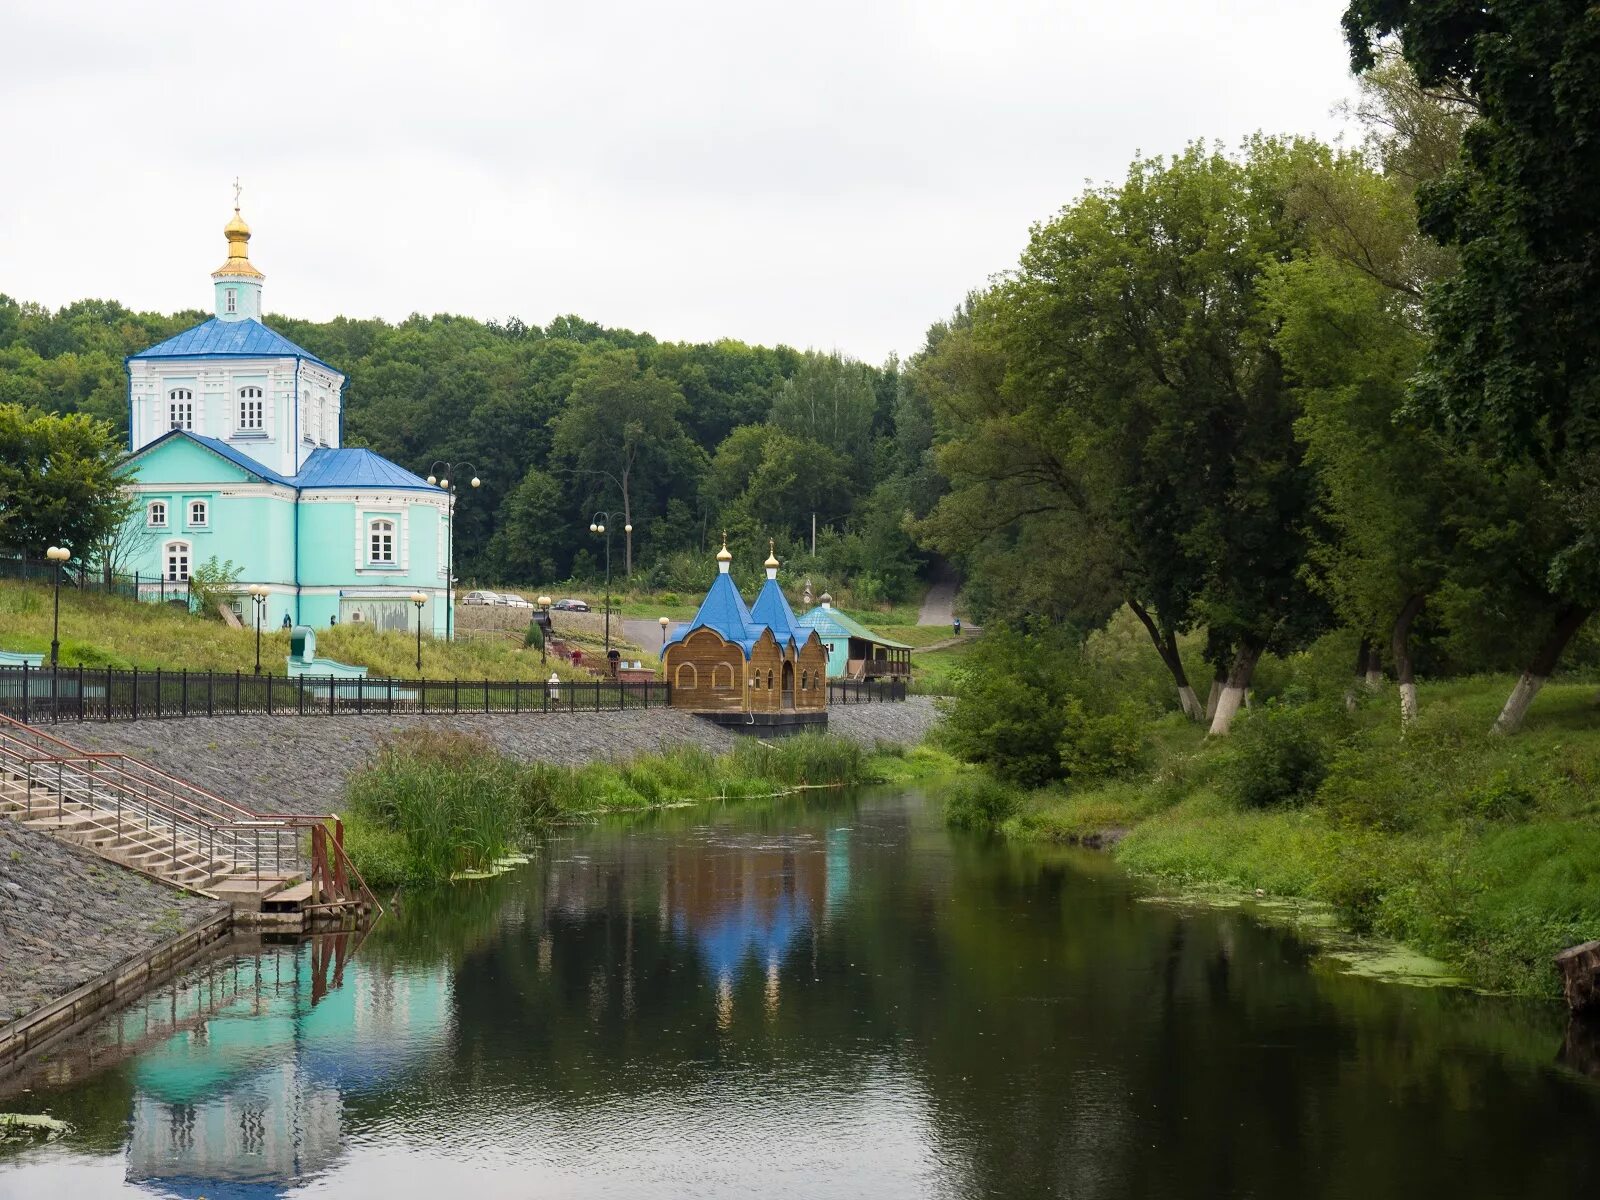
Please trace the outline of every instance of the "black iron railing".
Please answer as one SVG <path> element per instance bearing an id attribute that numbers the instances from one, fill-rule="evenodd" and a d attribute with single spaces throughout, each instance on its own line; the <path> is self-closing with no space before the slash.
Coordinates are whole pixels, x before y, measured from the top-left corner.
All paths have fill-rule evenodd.
<path id="1" fill-rule="evenodd" d="M 903 701 L 907 698 L 908 684 L 905 679 L 892 679 L 861 681 L 832 681 L 827 684 L 829 705 Z"/>
<path id="2" fill-rule="evenodd" d="M 356 715 L 591 712 L 669 705 L 671 685 L 656 681 L 628 682 L 605 680 L 562 682 L 364 678 L 177 671 L 142 671 L 78 666 L 55 669 L 45 666 L 0 666 L 0 713 L 29 724 L 251 715 Z"/>

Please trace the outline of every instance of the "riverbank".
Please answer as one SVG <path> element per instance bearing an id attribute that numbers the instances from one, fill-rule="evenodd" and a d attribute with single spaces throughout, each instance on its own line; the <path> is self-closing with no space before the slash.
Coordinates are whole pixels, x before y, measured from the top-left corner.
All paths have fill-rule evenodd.
<path id="1" fill-rule="evenodd" d="M 289 717 L 238 717 L 62 726 L 62 736 L 89 749 L 127 753 L 186 778 L 224 798 L 260 811 L 340 812 L 351 775 L 370 762 L 383 741 L 413 732 L 458 733 L 482 738 L 498 752 L 518 761 L 572 766 L 595 762 L 614 762 L 687 744 L 715 753 L 730 752 L 743 736 L 676 710 L 652 708 L 577 714 L 422 716 L 383 717 L 372 714 L 301 720 Z M 872 750 L 879 742 L 911 746 L 922 742 L 939 718 L 931 698 L 912 696 L 901 703 L 832 706 L 829 732 Z"/>
<path id="2" fill-rule="evenodd" d="M 153 948 L 202 921 L 227 911 L 227 905 L 174 889 L 15 821 L 0 820 L 0 1025 L 21 1017 L 92 979 L 132 955 Z"/>
<path id="3" fill-rule="evenodd" d="M 1229 739 L 1214 739 L 1176 714 L 1146 723 L 1138 764 L 1117 777 L 1076 780 L 1034 792 L 969 788 L 953 814 L 1016 839 L 1101 843 L 1128 869 L 1172 881 L 1322 901 L 1332 906 L 1346 930 L 1388 938 L 1449 965 L 1477 987 L 1526 995 L 1555 996 L 1560 988 L 1552 958 L 1560 949 L 1600 934 L 1600 749 L 1593 686 L 1572 684 L 1547 687 L 1522 734 L 1510 739 L 1484 735 L 1506 693 L 1507 681 L 1495 678 L 1427 686 L 1420 720 L 1402 735 L 1390 695 L 1365 696 L 1352 714 L 1336 701 L 1258 706 Z"/>

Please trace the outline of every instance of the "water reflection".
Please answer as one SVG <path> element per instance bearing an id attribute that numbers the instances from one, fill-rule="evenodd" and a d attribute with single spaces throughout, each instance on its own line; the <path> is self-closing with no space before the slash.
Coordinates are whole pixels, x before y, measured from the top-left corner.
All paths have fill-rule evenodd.
<path id="1" fill-rule="evenodd" d="M 1600 1087 L 1553 1061 L 1593 1062 L 1592 1042 L 1568 1039 L 1558 1011 L 1458 993 L 1391 988 L 1326 970 L 1296 938 L 1235 913 L 1193 913 L 1145 903 L 1104 858 L 949 838 L 915 797 L 883 796 L 703 813 L 682 812 L 563 834 L 517 875 L 406 901 L 358 948 L 348 939 L 246 947 L 148 998 L 29 1080 L 36 1092 L 0 1107 L 47 1108 L 78 1126 L 73 1139 L 0 1159 L 0 1197 L 383 1195 L 745 1196 L 1328 1195 L 1565 1196 L 1596 1168 Z"/>

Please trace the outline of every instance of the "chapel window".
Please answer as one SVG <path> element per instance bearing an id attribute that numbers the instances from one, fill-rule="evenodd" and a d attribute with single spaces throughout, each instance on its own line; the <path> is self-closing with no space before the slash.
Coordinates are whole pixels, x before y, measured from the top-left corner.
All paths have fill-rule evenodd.
<path id="1" fill-rule="evenodd" d="M 237 289 L 230 288 L 226 290 L 226 312 L 234 314 L 237 310 L 236 298 L 237 300 Z"/>
<path id="2" fill-rule="evenodd" d="M 203 527 L 208 525 L 208 503 L 203 500 L 195 500 L 190 502 L 189 509 L 189 525 Z"/>
<path id="3" fill-rule="evenodd" d="M 167 505 L 165 501 L 156 500 L 149 503 L 147 510 L 147 525 L 151 527 L 165 527 L 167 523 Z"/>
<path id="4" fill-rule="evenodd" d="M 369 526 L 369 560 L 372 564 L 391 565 L 395 563 L 395 529 L 393 521 L 382 519 L 372 521 Z"/>

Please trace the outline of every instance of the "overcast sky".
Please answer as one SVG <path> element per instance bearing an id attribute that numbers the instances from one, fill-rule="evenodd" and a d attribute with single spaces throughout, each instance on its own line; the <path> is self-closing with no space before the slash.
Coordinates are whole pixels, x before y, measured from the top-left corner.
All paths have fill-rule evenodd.
<path id="1" fill-rule="evenodd" d="M 687 341 L 723 338 L 840 350 L 872 361 L 916 350 L 928 325 L 1021 252 L 1030 222 L 1046 218 L 1085 186 L 1120 176 L 1134 153 L 1173 151 L 1195 137 L 1237 142 L 1253 130 L 1337 134 L 1332 107 L 1352 91 L 1338 22 L 1345 0 L 996 0 L 763 4 L 753 1 L 626 5 L 580 0 L 216 4 L 0 0 L 0 102 L 7 117 L 0 182 L 0 291 L 53 306 L 86 296 L 113 298 L 139 309 L 209 308 L 237 174 L 269 311 L 316 319 L 449 311 L 542 324 L 561 312 Z"/>

